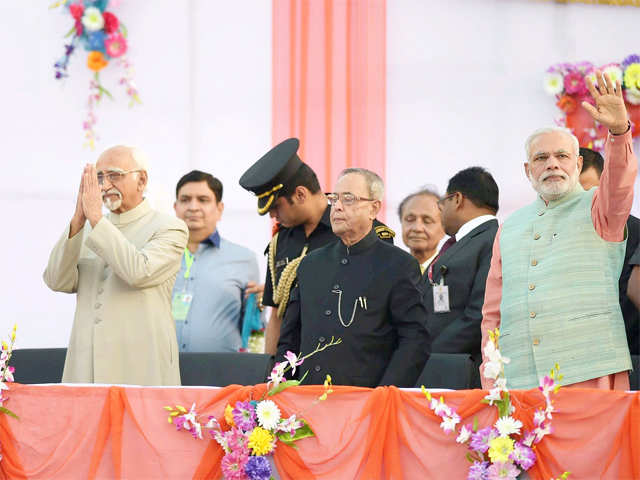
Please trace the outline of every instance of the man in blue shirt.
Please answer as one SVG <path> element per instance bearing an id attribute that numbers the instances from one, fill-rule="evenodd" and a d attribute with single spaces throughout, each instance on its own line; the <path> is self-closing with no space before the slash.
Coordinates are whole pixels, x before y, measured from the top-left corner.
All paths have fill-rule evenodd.
<path id="1" fill-rule="evenodd" d="M 259 271 L 255 254 L 248 249 L 222 238 L 216 228 L 224 209 L 222 199 L 223 185 L 218 179 L 207 173 L 195 170 L 181 177 L 176 188 L 176 200 L 174 207 L 177 216 L 187 224 L 189 231 L 189 238 L 173 290 L 172 301 L 172 313 L 175 321 L 179 350 L 183 352 L 234 352 L 243 347 L 241 331 L 245 303 L 244 290 L 249 282 L 259 282 Z"/>

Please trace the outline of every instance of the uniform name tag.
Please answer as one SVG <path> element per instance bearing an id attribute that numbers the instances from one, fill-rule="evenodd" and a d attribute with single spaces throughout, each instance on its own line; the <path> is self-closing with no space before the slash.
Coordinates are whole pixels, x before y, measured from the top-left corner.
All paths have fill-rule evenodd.
<path id="1" fill-rule="evenodd" d="M 173 296 L 172 303 L 172 315 L 175 321 L 185 321 L 189 311 L 193 296 L 189 293 L 185 292 L 178 292 Z"/>
<path id="2" fill-rule="evenodd" d="M 434 312 L 439 313 L 450 312 L 449 296 L 448 285 L 438 284 L 433 286 L 433 296 Z"/>

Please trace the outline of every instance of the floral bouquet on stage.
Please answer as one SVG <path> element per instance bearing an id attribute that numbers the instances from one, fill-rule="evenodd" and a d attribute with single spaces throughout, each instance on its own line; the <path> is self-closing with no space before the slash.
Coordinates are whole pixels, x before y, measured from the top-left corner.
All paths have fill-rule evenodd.
<path id="1" fill-rule="evenodd" d="M 591 148 L 602 152 L 607 135 L 607 129 L 603 126 L 596 123 L 585 109 L 581 107 L 581 102 L 586 101 L 593 104 L 593 100 L 587 89 L 586 79 L 590 78 L 593 84 L 598 84 L 595 76 L 596 68 L 592 63 L 587 61 L 575 63 L 561 63 L 550 66 L 543 78 L 544 91 L 556 97 L 556 105 L 562 112 L 562 116 L 555 121 L 558 125 L 569 128 L 579 140 L 580 146 Z M 620 81 L 623 90 L 626 107 L 632 123 L 633 137 L 640 135 L 640 88 L 640 56 L 633 54 L 628 56 L 621 62 L 612 62 L 597 68 L 604 73 L 608 74 L 613 82 Z"/>
<path id="2" fill-rule="evenodd" d="M 313 352 L 304 356 L 299 356 L 291 352 L 286 352 L 286 361 L 275 364 L 268 379 L 267 392 L 260 400 L 237 401 L 234 406 L 227 404 L 220 422 L 213 416 L 204 417 L 197 413 L 195 403 L 188 411 L 181 405 L 163 407 L 169 412 L 168 421 L 176 426 L 177 430 L 187 430 L 195 439 L 202 439 L 204 430 L 221 446 L 225 453 L 221 465 L 224 479 L 243 480 L 268 480 L 272 478 L 272 468 L 268 456 L 273 454 L 279 441 L 296 449 L 295 441 L 314 436 L 312 429 L 301 416 L 294 414 L 284 419 L 276 403 L 266 397 L 272 397 L 289 387 L 298 385 L 304 380 L 306 373 L 301 380 L 284 380 L 284 374 L 290 370 L 292 374 L 309 357 L 329 347 L 341 343 L 341 339 L 333 339 L 323 346 L 319 345 Z M 324 391 L 317 401 L 324 401 L 332 391 L 331 377 L 327 375 L 324 385 Z"/>
<path id="3" fill-rule="evenodd" d="M 17 325 L 14 326 L 9 339 L 9 343 L 2 341 L 0 353 L 0 413 L 7 414 L 17 419 L 17 415 L 3 405 L 8 399 L 6 392 L 10 389 L 6 384 L 14 381 L 13 373 L 15 372 L 15 368 L 9 365 L 15 340 Z M 2 460 L 2 456 L 0 453 L 0 461 Z"/>
<path id="4" fill-rule="evenodd" d="M 133 70 L 132 65 L 125 57 L 127 50 L 127 29 L 117 16 L 106 8 L 115 8 L 121 0 L 57 0 L 50 8 L 64 6 L 71 17 L 73 25 L 65 37 L 71 39 L 65 45 L 65 54 L 54 65 L 56 79 L 65 79 L 68 75 L 67 69 L 71 56 L 80 45 L 87 53 L 87 67 L 94 73 L 89 85 L 88 113 L 83 125 L 87 146 L 94 148 L 97 137 L 94 129 L 97 119 L 95 112 L 95 108 L 104 95 L 113 100 L 111 93 L 101 84 L 99 72 L 111 62 L 117 63 L 123 70 L 119 82 L 124 88 L 130 100 L 130 106 L 140 102 L 138 91 L 133 80 Z"/>
<path id="5" fill-rule="evenodd" d="M 558 392 L 560 386 L 559 382 L 562 378 L 557 364 L 548 375 L 541 379 L 539 388 L 545 399 L 545 408 L 536 410 L 533 420 L 534 429 L 530 431 L 522 431 L 523 423 L 512 416 L 516 409 L 512 403 L 504 375 L 504 365 L 511 360 L 502 356 L 498 348 L 499 330 L 489 331 L 490 341 L 485 345 L 484 354 L 488 360 L 484 368 L 484 377 L 494 381 L 494 387 L 482 401 L 491 406 L 495 405 L 498 410 L 498 420 L 491 426 L 480 429 L 476 418 L 472 424 L 463 425 L 456 431 L 456 426 L 461 422 L 461 418 L 454 409 L 445 404 L 442 396 L 438 401 L 422 385 L 422 390 L 429 403 L 429 408 L 443 420 L 440 426 L 446 433 L 457 432 L 456 442 L 468 445 L 467 459 L 471 464 L 467 479 L 472 480 L 516 479 L 520 473 L 529 469 L 536 463 L 535 445 L 552 432 L 551 422 L 554 409 L 550 395 Z M 566 471 L 560 478 L 564 480 L 570 475 Z"/>

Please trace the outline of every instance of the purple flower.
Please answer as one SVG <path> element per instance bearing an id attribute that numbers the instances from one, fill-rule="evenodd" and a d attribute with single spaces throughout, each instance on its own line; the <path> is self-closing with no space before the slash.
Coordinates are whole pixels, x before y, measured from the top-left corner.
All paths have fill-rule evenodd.
<path id="1" fill-rule="evenodd" d="M 236 407 L 232 411 L 232 415 L 235 423 L 237 427 L 244 431 L 251 431 L 256 425 L 256 413 L 254 408 L 250 402 L 242 402 L 238 401 L 240 402 L 236 402 Z"/>
<path id="2" fill-rule="evenodd" d="M 492 427 L 486 427 L 472 434 L 469 446 L 470 449 L 484 453 L 489 449 L 489 441 L 493 439 L 498 437 L 498 432 Z"/>
<path id="3" fill-rule="evenodd" d="M 467 480 L 487 480 L 487 469 L 490 463 L 486 461 L 481 462 L 475 461 L 473 465 L 469 469 Z"/>
<path id="4" fill-rule="evenodd" d="M 508 463 L 504 463 L 496 462 L 490 466 L 487 470 L 488 477 L 486 478 L 489 480 L 515 480 L 520 472 L 521 471 L 510 462 Z"/>
<path id="5" fill-rule="evenodd" d="M 509 458 L 517 463 L 523 470 L 527 470 L 533 466 L 536 461 L 536 456 L 533 450 L 527 446 L 520 442 L 516 442 L 514 449 Z"/>
<path id="6" fill-rule="evenodd" d="M 621 64 L 622 68 L 625 69 L 630 65 L 634 63 L 640 63 L 640 56 L 635 54 L 631 54 L 624 59 Z"/>
<path id="7" fill-rule="evenodd" d="M 267 459 L 263 456 L 251 456 L 247 462 L 245 466 L 245 472 L 251 480 L 269 480 L 271 476 L 271 467 Z"/>

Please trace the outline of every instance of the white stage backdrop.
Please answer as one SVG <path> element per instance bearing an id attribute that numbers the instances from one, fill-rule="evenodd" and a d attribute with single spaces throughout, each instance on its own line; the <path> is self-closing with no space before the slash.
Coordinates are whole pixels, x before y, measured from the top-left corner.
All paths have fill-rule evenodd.
<path id="1" fill-rule="evenodd" d="M 5 233 L 0 240 L 2 266 L 0 336 L 19 323 L 18 347 L 67 346 L 75 302 L 74 296 L 49 292 L 41 278 L 50 250 L 72 215 L 81 169 L 86 162 L 94 162 L 100 150 L 117 143 L 134 144 L 148 151 L 152 163 L 150 197 L 158 209 L 171 210 L 177 178 L 194 168 L 210 171 L 224 182 L 225 215 L 220 225 L 221 234 L 256 251 L 264 273 L 263 250 L 269 236 L 269 221 L 255 214 L 255 200 L 236 185 L 241 172 L 271 145 L 271 1 L 259 0 L 122 1 L 117 12 L 129 29 L 130 54 L 144 105 L 126 112 L 126 99 L 112 72 L 105 72 L 104 83 L 115 94 L 117 101 L 104 100 L 98 111 L 100 141 L 95 152 L 82 148 L 81 129 L 89 79 L 83 51 L 73 56 L 69 78 L 63 84 L 53 79 L 53 63 L 62 55 L 63 36 L 70 27 L 68 16 L 46 9 L 52 0 L 0 3 L 0 14 L 5 20 L 0 35 L 3 47 L 3 100 L 4 180 L 0 192 L 5 209 Z M 639 8 L 552 4 L 510 0 L 452 0 L 445 2 L 414 0 L 387 0 L 388 72 L 387 151 L 388 223 L 400 233 L 395 210 L 403 195 L 425 184 L 434 184 L 442 193 L 451 174 L 470 165 L 484 165 L 494 174 L 501 190 L 501 217 L 534 198 L 522 172 L 524 137 L 537 127 L 551 124 L 557 113 L 554 101 L 542 91 L 541 76 L 550 63 L 587 60 L 599 63 L 618 61 L 636 50 L 635 33 L 640 14 Z"/>

